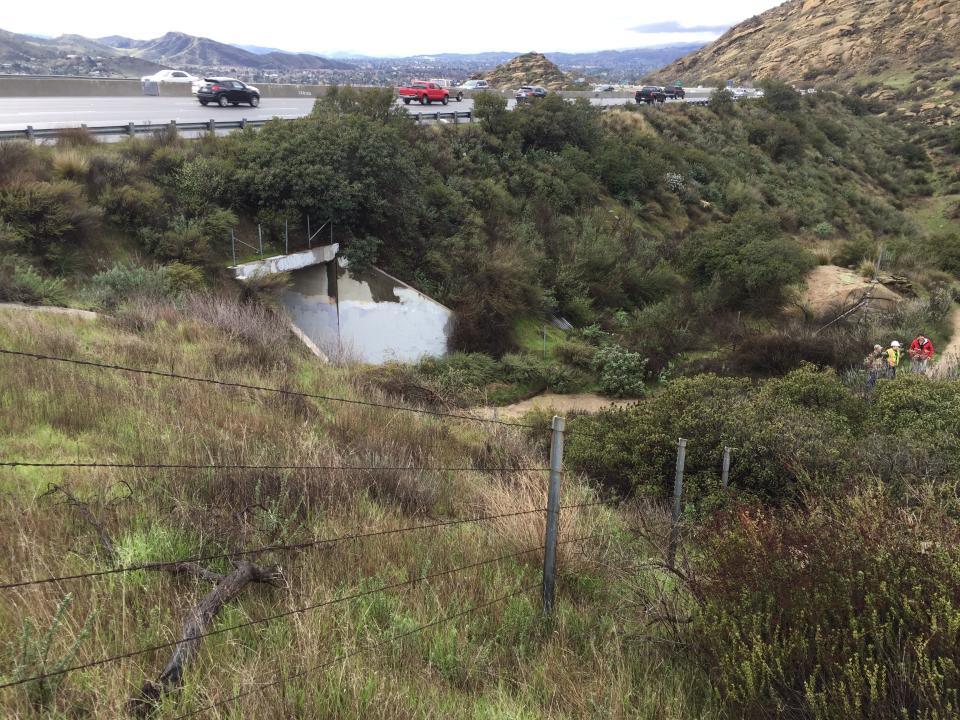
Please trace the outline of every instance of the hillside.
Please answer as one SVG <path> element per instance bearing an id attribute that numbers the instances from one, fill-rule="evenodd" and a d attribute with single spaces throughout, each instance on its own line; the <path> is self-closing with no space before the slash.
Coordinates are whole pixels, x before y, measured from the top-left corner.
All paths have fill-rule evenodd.
<path id="1" fill-rule="evenodd" d="M 165 67 L 176 67 L 209 70 L 226 67 L 256 71 L 307 71 L 350 70 L 351 64 L 310 54 L 287 53 L 278 51 L 256 54 L 231 45 L 178 32 L 170 32 L 161 37 L 150 40 L 136 40 L 120 36 L 109 36 L 93 40 L 77 35 L 65 35 L 50 39 L 42 39 L 0 30 L 0 62 L 8 65 L 16 72 L 30 74 L 94 74 L 102 76 L 137 76 L 154 72 Z"/>
<path id="2" fill-rule="evenodd" d="M 773 77 L 790 83 L 817 85 L 835 83 L 847 88 L 873 82 L 892 90 L 888 98 L 921 82 L 928 83 L 916 98 L 927 104 L 950 103 L 955 109 L 960 95 L 956 80 L 960 78 L 960 3 L 943 0 L 873 0 L 792 0 L 733 27 L 716 41 L 662 68 L 654 75 L 664 82 L 681 79 L 689 84 L 696 82 L 721 84 L 729 78 L 741 83 Z"/>
<path id="3" fill-rule="evenodd" d="M 351 67 L 349 64 L 312 55 L 277 52 L 258 54 L 204 37 L 198 37 L 178 32 L 168 32 L 162 37 L 133 44 L 124 38 L 116 38 L 133 56 L 178 67 L 231 67 L 261 69 L 343 69 Z"/>
<path id="4" fill-rule="evenodd" d="M 7 65 L 15 72 L 34 74 L 93 74 L 101 76 L 137 76 L 162 69 L 164 65 L 148 59 L 126 57 L 104 44 L 78 35 L 66 35 L 48 39 L 22 35 L 0 30 L 0 63 Z"/>
<path id="5" fill-rule="evenodd" d="M 551 90 L 557 90 L 571 83 L 557 65 L 540 53 L 530 52 L 516 57 L 479 76 L 489 82 L 493 88 L 515 88 L 521 85 L 539 85 Z"/>

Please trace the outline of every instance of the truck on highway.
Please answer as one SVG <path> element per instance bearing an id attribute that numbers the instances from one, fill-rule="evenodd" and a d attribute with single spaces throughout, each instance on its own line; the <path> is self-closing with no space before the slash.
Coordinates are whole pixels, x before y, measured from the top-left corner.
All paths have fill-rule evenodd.
<path id="1" fill-rule="evenodd" d="M 409 104 L 414 101 L 424 105 L 437 101 L 445 105 L 449 102 L 450 91 L 445 88 L 440 87 L 436 82 L 414 80 L 407 85 L 400 87 L 398 93 L 404 104 Z"/>

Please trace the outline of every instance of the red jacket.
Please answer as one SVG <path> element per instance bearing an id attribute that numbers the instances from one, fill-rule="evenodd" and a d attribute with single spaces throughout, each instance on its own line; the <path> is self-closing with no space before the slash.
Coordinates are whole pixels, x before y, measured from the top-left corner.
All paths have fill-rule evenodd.
<path id="1" fill-rule="evenodd" d="M 934 347 L 932 341 L 928 338 L 922 336 L 915 338 L 911 345 L 909 351 L 910 356 L 915 359 L 931 359 L 934 354 Z M 927 342 L 921 345 L 921 338 Z"/>

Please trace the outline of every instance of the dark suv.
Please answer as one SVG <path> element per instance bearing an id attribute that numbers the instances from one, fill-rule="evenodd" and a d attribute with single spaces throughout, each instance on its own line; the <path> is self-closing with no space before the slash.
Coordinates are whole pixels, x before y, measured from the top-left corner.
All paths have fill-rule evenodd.
<path id="1" fill-rule="evenodd" d="M 548 93 L 546 89 L 540 86 L 522 86 L 515 92 L 515 101 L 518 103 L 526 102 L 533 99 L 546 97 Z"/>
<path id="2" fill-rule="evenodd" d="M 663 87 L 663 91 L 667 98 L 683 99 L 685 96 L 685 91 L 681 86 L 677 85 Z"/>
<path id="3" fill-rule="evenodd" d="M 229 104 L 236 106 L 242 103 L 247 103 L 254 108 L 260 104 L 260 93 L 258 89 L 233 78 L 222 78 L 205 78 L 203 84 L 196 90 L 196 95 L 201 105 L 205 106 L 212 102 L 224 107 Z"/>
<path id="4" fill-rule="evenodd" d="M 635 102 L 639 104 L 642 102 L 649 104 L 655 103 L 663 103 L 666 99 L 666 95 L 662 88 L 655 86 L 645 86 L 636 91 L 635 96 Z"/>

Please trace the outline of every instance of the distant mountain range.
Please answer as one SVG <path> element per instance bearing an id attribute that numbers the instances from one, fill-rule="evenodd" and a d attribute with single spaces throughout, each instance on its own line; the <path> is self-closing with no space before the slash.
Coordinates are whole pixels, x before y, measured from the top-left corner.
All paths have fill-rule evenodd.
<path id="1" fill-rule="evenodd" d="M 358 82 L 368 84 L 389 84 L 420 76 L 462 79 L 502 64 L 522 54 L 518 52 L 448 53 L 393 58 L 379 58 L 341 54 L 336 59 L 311 52 L 296 53 L 259 45 L 235 45 L 177 32 L 169 32 L 158 38 L 142 40 L 116 35 L 92 39 L 76 35 L 64 35 L 55 38 L 18 34 L 0 30 L 0 71 L 24 74 L 88 74 L 98 76 L 140 76 L 167 67 L 184 69 L 203 74 L 216 71 L 230 72 L 246 78 L 274 78 L 298 82 Z M 699 48 L 699 43 L 668 46 L 580 53 L 546 53 L 546 58 L 570 75 L 609 80 L 630 80 L 663 66 Z"/>
<path id="2" fill-rule="evenodd" d="M 351 70 L 353 64 L 304 53 L 290 53 L 266 48 L 257 53 L 207 38 L 172 31 L 152 40 L 138 40 L 116 35 L 93 39 L 75 35 L 46 38 L 17 34 L 0 30 L 0 64 L 19 72 L 39 73 L 52 72 L 59 74 L 73 70 L 83 74 L 84 68 L 92 75 L 136 75 L 155 72 L 165 67 L 177 67 L 208 71 L 223 68 L 283 71 Z"/>
<path id="3" fill-rule="evenodd" d="M 179 32 L 169 32 L 159 38 L 144 41 L 116 36 L 101 38 L 96 42 L 137 57 L 170 66 L 211 68 L 216 67 L 232 67 L 268 70 L 344 70 L 352 67 L 349 63 L 304 53 L 289 53 L 262 47 L 265 52 L 252 52 L 237 46 L 223 43 L 207 38 L 194 36 Z"/>

